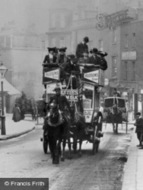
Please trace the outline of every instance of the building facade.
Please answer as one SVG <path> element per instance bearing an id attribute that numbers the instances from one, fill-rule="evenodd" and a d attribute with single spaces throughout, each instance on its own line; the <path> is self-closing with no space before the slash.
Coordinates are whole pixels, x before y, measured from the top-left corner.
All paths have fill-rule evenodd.
<path id="1" fill-rule="evenodd" d="M 37 99 L 42 96 L 43 91 L 42 82 L 42 63 L 45 52 L 46 41 L 44 37 L 42 36 L 37 35 L 33 34 L 24 34 L 14 33 L 6 34 L 5 32 L 0 34 L 0 48 L 1 54 L 0 59 L 8 69 L 7 75 L 6 76 L 9 82 L 16 87 L 19 91 L 23 91 L 25 92 L 27 96 Z"/>

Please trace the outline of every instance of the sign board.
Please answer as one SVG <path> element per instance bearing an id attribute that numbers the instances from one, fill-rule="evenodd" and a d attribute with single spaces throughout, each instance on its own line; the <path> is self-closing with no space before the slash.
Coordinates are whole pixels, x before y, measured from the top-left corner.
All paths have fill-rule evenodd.
<path id="1" fill-rule="evenodd" d="M 46 93 L 48 94 L 52 94 L 50 93 L 55 94 L 55 91 L 54 90 L 56 86 L 56 83 L 50 83 L 46 85 Z"/>
<path id="2" fill-rule="evenodd" d="M 143 94 L 143 89 L 142 90 L 141 88 L 140 93 Z"/>
<path id="3" fill-rule="evenodd" d="M 66 96 L 69 101 L 73 101 L 77 102 L 78 100 L 78 90 L 69 89 L 65 90 L 67 89 L 62 89 L 62 94 Z"/>
<path id="4" fill-rule="evenodd" d="M 94 110 L 84 110 L 85 121 L 86 123 L 90 123 L 92 119 L 93 111 Z"/>
<path id="5" fill-rule="evenodd" d="M 106 78 L 104 80 L 104 85 L 107 86 L 109 85 L 109 80 L 110 79 Z"/>
<path id="6" fill-rule="evenodd" d="M 60 73 L 59 69 L 54 70 L 48 71 L 44 73 L 44 77 L 47 78 L 58 80 L 59 80 L 59 73 Z"/>
<path id="7" fill-rule="evenodd" d="M 90 99 L 84 99 L 83 102 L 83 107 L 86 108 L 90 109 L 91 108 L 92 100 Z"/>
<path id="8" fill-rule="evenodd" d="M 94 90 L 94 86 L 89 84 L 84 84 L 83 88 L 86 89 L 94 91 L 92 90 Z"/>
<path id="9" fill-rule="evenodd" d="M 138 94 L 138 101 L 142 102 L 142 94 Z"/>
<path id="10" fill-rule="evenodd" d="M 92 71 L 84 74 L 84 78 L 97 83 L 99 82 L 99 70 L 94 70 L 96 71 Z"/>
<path id="11" fill-rule="evenodd" d="M 121 57 L 121 59 L 127 61 L 128 60 L 132 60 L 132 61 L 136 60 L 137 56 L 137 55 L 136 51 L 129 51 L 125 52 L 122 52 Z"/>

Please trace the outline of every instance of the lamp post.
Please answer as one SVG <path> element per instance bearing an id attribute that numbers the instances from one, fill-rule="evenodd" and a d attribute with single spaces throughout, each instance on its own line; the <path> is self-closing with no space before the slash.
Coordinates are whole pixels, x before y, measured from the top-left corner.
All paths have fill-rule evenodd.
<path id="1" fill-rule="evenodd" d="M 4 106 L 4 95 L 3 84 L 3 80 L 5 76 L 6 70 L 7 72 L 7 69 L 3 64 L 2 62 L 0 65 L 0 72 L 1 86 L 1 135 L 6 135 L 5 121 Z"/>

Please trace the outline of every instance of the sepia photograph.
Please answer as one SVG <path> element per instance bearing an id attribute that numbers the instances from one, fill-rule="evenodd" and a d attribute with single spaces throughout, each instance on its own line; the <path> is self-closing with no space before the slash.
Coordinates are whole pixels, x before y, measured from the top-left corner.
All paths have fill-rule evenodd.
<path id="1" fill-rule="evenodd" d="M 0 190 L 143 190 L 143 170 L 142 166 L 143 152 L 143 32 L 143 0 L 0 0 Z"/>

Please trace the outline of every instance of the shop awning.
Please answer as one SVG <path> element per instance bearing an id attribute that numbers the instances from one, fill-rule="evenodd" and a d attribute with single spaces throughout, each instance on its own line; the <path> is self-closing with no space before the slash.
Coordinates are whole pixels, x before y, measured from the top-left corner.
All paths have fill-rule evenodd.
<path id="1" fill-rule="evenodd" d="M 11 84 L 5 79 L 3 79 L 3 91 L 8 93 L 10 95 L 19 95 L 22 93 L 18 90 Z M 1 81 L 0 83 L 0 92 L 1 90 Z"/>

